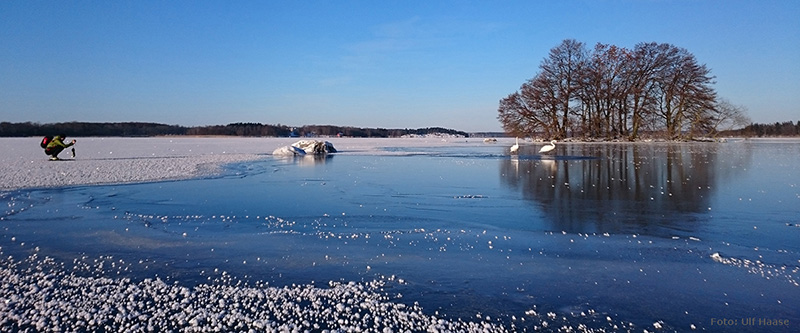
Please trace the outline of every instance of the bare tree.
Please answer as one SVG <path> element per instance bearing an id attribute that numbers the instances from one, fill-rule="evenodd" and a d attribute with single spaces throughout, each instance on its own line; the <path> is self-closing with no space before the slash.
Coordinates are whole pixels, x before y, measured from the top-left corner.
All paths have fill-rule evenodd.
<path id="1" fill-rule="evenodd" d="M 547 137 L 562 138 L 572 135 L 613 138 L 626 137 L 635 141 L 640 130 L 663 131 L 670 139 L 678 139 L 698 133 L 707 133 L 721 125 L 717 121 L 724 115 L 716 114 L 716 95 L 710 70 L 685 49 L 663 43 L 640 43 L 632 50 L 599 43 L 589 53 L 582 43 L 569 39 L 552 49 L 539 66 L 540 71 L 516 92 L 501 100 L 498 110 L 498 118 L 508 132 L 522 135 L 542 132 Z"/>
<path id="2" fill-rule="evenodd" d="M 503 125 L 505 131 L 514 135 L 522 137 L 542 132 L 545 137 L 554 137 L 558 133 L 560 101 L 548 81 L 542 75 L 538 75 L 521 86 L 519 91 L 511 94 L 500 101 L 500 105 L 498 109 L 498 118 Z"/>
<path id="3" fill-rule="evenodd" d="M 535 111 L 525 103 L 519 92 L 515 92 L 500 100 L 498 111 L 498 119 L 501 123 L 505 132 L 518 137 L 523 137 L 528 133 L 532 133 L 543 127 L 541 121 L 535 117 Z"/>
<path id="4" fill-rule="evenodd" d="M 667 136 L 671 139 L 677 139 L 683 137 L 684 130 L 691 132 L 708 121 L 707 115 L 709 110 L 713 109 L 713 103 L 716 96 L 715 92 L 711 86 L 714 78 L 709 75 L 710 71 L 703 65 L 698 64 L 694 56 L 685 49 L 666 44 L 660 44 L 660 50 L 665 61 L 656 74 L 655 81 L 658 97 L 657 112 L 664 124 Z"/>
<path id="5" fill-rule="evenodd" d="M 636 45 L 631 55 L 625 63 L 625 94 L 618 98 L 622 98 L 631 120 L 631 127 L 629 133 L 629 139 L 634 140 L 638 137 L 640 129 L 644 126 L 653 128 L 655 124 L 649 120 L 654 118 L 657 90 L 656 81 L 657 73 L 667 64 L 667 58 L 664 50 L 668 45 L 653 43 L 641 43 Z"/>
<path id="6" fill-rule="evenodd" d="M 751 120 L 747 115 L 746 108 L 743 106 L 733 104 L 726 99 L 718 99 L 711 113 L 710 133 L 716 138 L 720 132 L 733 130 L 739 128 L 743 128 L 752 123 Z"/>
<path id="7" fill-rule="evenodd" d="M 580 94 L 580 99 L 583 106 L 581 117 L 583 131 L 591 137 L 609 136 L 614 137 L 627 132 L 627 109 L 625 105 L 625 98 L 620 98 L 626 94 L 626 86 L 623 81 L 625 77 L 624 72 L 626 60 L 629 56 L 629 51 L 612 45 L 598 43 L 594 49 L 581 73 Z"/>
<path id="8" fill-rule="evenodd" d="M 542 80 L 546 81 L 552 91 L 553 95 L 560 103 L 558 110 L 559 116 L 554 133 L 554 138 L 563 138 L 567 136 L 567 131 L 570 127 L 570 120 L 572 113 L 571 103 L 579 97 L 576 92 L 579 88 L 581 73 L 586 64 L 587 54 L 584 44 L 573 39 L 568 39 L 563 41 L 560 45 L 550 50 L 548 58 L 545 58 L 540 67 L 541 71 L 540 75 Z"/>

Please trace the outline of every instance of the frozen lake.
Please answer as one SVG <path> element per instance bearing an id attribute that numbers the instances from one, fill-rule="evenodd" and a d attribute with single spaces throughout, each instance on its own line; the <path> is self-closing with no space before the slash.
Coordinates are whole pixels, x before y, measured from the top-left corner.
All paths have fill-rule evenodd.
<path id="1" fill-rule="evenodd" d="M 23 275 L 45 262 L 45 270 L 126 284 L 159 279 L 169 286 L 193 287 L 226 285 L 235 288 L 331 288 L 335 283 L 379 285 L 373 292 L 386 296 L 386 302 L 420 309 L 419 313 L 452 322 L 488 324 L 493 330 L 573 329 L 619 331 L 667 330 L 798 331 L 800 321 L 800 140 L 752 140 L 723 143 L 564 143 L 548 156 L 536 154 L 541 143 L 523 143 L 518 157 L 508 155 L 509 140 L 490 145 L 473 138 L 410 144 L 377 144 L 374 149 L 348 149 L 349 141 L 329 140 L 342 152 L 325 157 L 281 158 L 263 154 L 259 159 L 227 165 L 221 174 L 192 179 L 144 183 L 22 189 L 0 192 L 0 245 L 5 273 Z M 7 285 L 0 292 L 0 310 L 7 314 L 34 307 Z M 402 326 L 362 326 L 359 330 L 386 327 L 402 331 Z M 321 328 L 357 327 L 342 323 Z M 16 327 L 8 318 L 0 328 Z M 198 296 L 199 303 L 219 301 Z M 310 306 L 310 302 L 296 301 L 293 306 Z M 274 313 L 265 320 L 282 322 Z"/>

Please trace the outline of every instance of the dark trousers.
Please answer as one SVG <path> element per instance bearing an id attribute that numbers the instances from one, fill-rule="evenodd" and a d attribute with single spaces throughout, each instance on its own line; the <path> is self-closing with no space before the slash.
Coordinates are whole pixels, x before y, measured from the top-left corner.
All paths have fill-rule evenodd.
<path id="1" fill-rule="evenodd" d="M 57 157 L 58 154 L 64 150 L 64 147 L 57 146 L 55 147 L 45 149 L 45 154 L 53 157 Z"/>

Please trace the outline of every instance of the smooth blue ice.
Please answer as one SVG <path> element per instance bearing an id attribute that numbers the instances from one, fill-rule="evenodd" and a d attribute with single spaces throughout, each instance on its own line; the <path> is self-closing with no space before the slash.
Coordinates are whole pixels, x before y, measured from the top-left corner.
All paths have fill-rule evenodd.
<path id="1" fill-rule="evenodd" d="M 510 156 L 502 145 L 463 145 L 431 147 L 393 148 L 391 154 L 333 154 L 326 157 L 274 158 L 229 166 L 227 174 L 213 178 L 141 184 L 26 190 L 2 194 L 4 211 L 0 223 L 0 245 L 6 255 L 22 256 L 33 251 L 67 263 L 104 257 L 108 277 L 160 278 L 186 285 L 204 283 L 224 272 L 244 281 L 263 281 L 278 285 L 387 279 L 386 292 L 446 318 L 487 318 L 520 328 L 527 313 L 552 314 L 554 323 L 608 328 L 607 322 L 647 329 L 658 327 L 676 330 L 795 331 L 800 324 L 800 143 L 796 141 L 747 141 L 723 143 L 560 144 L 553 155 L 537 155 L 538 145 L 524 144 L 518 156 Z M 745 323 L 742 318 L 787 319 L 789 326 L 768 327 Z M 737 319 L 736 327 L 722 326 L 720 319 Z"/>

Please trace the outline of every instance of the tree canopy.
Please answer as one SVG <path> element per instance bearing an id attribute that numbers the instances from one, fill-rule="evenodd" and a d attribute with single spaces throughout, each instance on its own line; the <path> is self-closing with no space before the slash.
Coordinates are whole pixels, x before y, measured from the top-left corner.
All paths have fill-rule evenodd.
<path id="1" fill-rule="evenodd" d="M 716 136 L 720 131 L 745 126 L 750 122 L 743 107 L 735 106 L 727 101 L 719 99 L 713 87 L 714 79 L 707 67 L 699 62 L 688 50 L 664 43 L 641 43 L 630 49 L 599 43 L 591 50 L 579 41 L 569 39 L 550 50 L 548 57 L 541 62 L 538 73 L 522 85 L 519 90 L 500 100 L 497 116 L 505 131 L 515 136 L 541 135 L 547 138 L 560 139 L 571 137 L 602 139 L 637 139 L 643 132 L 662 135 L 670 139 L 686 139 L 697 135 Z"/>

